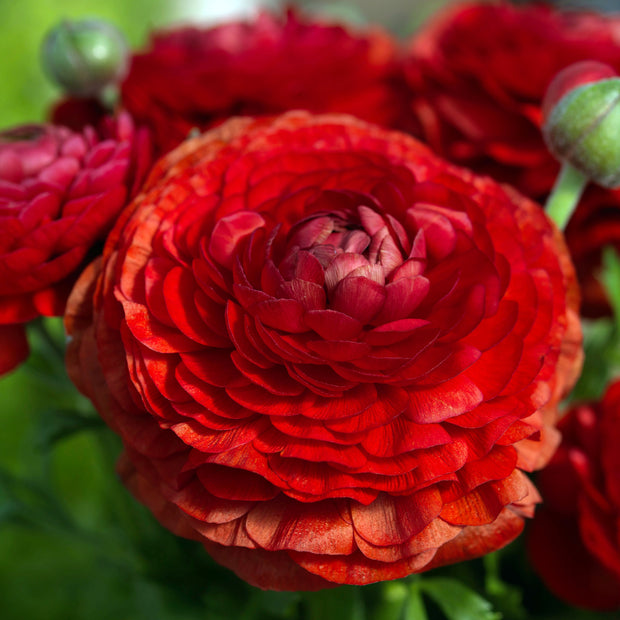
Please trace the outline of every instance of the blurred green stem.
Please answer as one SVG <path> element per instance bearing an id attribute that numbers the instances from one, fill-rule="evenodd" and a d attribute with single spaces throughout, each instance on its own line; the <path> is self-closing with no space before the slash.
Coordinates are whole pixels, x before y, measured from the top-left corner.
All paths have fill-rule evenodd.
<path id="1" fill-rule="evenodd" d="M 556 224 L 560 230 L 564 230 L 574 211 L 578 203 L 589 180 L 588 178 L 567 162 L 564 162 L 555 183 L 551 193 L 548 198 L 545 207 L 547 214 Z"/>
<path id="2" fill-rule="evenodd" d="M 52 353 L 63 361 L 64 365 L 64 357 L 65 353 L 64 349 L 51 334 L 43 317 L 34 320 L 31 324 L 33 330 L 38 336 L 48 351 Z"/>
<path id="3" fill-rule="evenodd" d="M 304 601 L 306 605 L 308 620 L 329 620 L 333 619 L 342 620 L 366 620 L 365 608 L 361 595 L 360 587 L 354 586 L 340 586 L 340 587 L 313 592 L 309 592 L 304 595 Z"/>

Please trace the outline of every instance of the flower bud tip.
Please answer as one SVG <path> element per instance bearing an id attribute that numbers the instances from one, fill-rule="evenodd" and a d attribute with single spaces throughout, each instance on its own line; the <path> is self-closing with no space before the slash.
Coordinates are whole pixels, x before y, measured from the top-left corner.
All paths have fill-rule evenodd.
<path id="1" fill-rule="evenodd" d="M 620 186 L 620 79 L 609 65 L 587 61 L 572 65 L 560 72 L 551 83 L 543 102 L 543 135 L 549 149 L 560 160 L 568 163 L 597 184 L 611 188 Z"/>
<path id="2" fill-rule="evenodd" d="M 128 46 L 122 33 L 112 25 L 99 19 L 86 19 L 74 22 L 63 21 L 48 33 L 42 45 L 42 61 L 44 69 L 50 78 L 59 85 L 69 94 L 84 97 L 100 95 L 104 89 L 116 83 L 125 76 L 128 66 Z"/>

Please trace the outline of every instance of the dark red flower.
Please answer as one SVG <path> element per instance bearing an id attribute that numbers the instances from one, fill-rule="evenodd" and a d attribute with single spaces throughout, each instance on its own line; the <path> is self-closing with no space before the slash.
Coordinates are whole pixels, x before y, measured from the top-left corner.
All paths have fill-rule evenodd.
<path id="1" fill-rule="evenodd" d="M 559 71 L 579 61 L 596 60 L 620 71 L 620 19 L 611 15 L 571 11 L 564 12 L 539 4 L 518 7 L 506 2 L 459 4 L 441 13 L 411 41 L 406 68 L 407 80 L 412 91 L 410 124 L 407 128 L 430 144 L 440 155 L 514 186 L 525 194 L 543 201 L 552 188 L 560 165 L 545 147 L 541 131 L 543 99 L 548 85 Z M 583 314 L 594 315 L 600 312 L 600 297 L 591 297 L 589 291 L 598 289 L 593 272 L 581 269 L 580 278 L 584 291 Z M 573 250 L 573 236 L 569 235 L 569 249 Z"/>
<path id="2" fill-rule="evenodd" d="M 559 166 L 545 146 L 540 131 L 543 98 L 550 82 L 559 71 L 580 60 L 596 60 L 620 69 L 620 46 L 617 35 L 620 20 L 594 13 L 562 12 L 543 5 L 516 6 L 501 2 L 460 4 L 441 13 L 412 40 L 407 65 L 407 78 L 412 91 L 411 108 L 420 133 L 441 155 L 512 184 L 532 197 L 544 196 L 552 186 Z"/>
<path id="3" fill-rule="evenodd" d="M 55 103 L 49 112 L 49 119 L 52 124 L 65 126 L 74 131 L 81 132 L 87 125 L 96 126 L 110 113 L 98 98 L 88 98 L 68 97 Z"/>
<path id="4" fill-rule="evenodd" d="M 313 21 L 290 11 L 282 15 L 263 13 L 252 21 L 230 23 L 207 29 L 187 27 L 154 34 L 149 48 L 133 56 L 129 73 L 122 86 L 122 102 L 137 120 L 152 126 L 158 148 L 163 154 L 184 140 L 192 130 L 204 130 L 234 115 L 274 114 L 293 109 L 303 109 L 315 112 L 346 112 L 372 122 L 389 125 L 394 123 L 404 104 L 397 76 L 396 45 L 387 33 L 375 28 L 359 32 L 349 31 L 343 26 Z"/>
<path id="5" fill-rule="evenodd" d="M 141 132 L 136 132 L 129 116 L 123 113 L 117 120 L 107 119 L 98 132 L 90 126 L 78 134 L 64 127 L 48 125 L 28 125 L 0 132 L 0 324 L 2 331 L 3 354 L 0 363 L 0 374 L 12 369 L 26 357 L 28 352 L 23 324 L 39 316 L 62 316 L 68 294 L 96 242 L 102 241 L 131 194 L 135 193 L 145 174 L 149 159 L 147 137 Z"/>
<path id="6" fill-rule="evenodd" d="M 600 610 L 620 608 L 620 450 L 620 381 L 611 385 L 601 402 L 574 406 L 559 423 L 563 436 L 562 443 L 551 462 L 538 478 L 544 502 L 530 527 L 528 543 L 531 558 L 535 568 L 550 589 L 558 596 L 573 605 Z"/>
<path id="7" fill-rule="evenodd" d="M 67 361 L 72 377 L 125 442 L 122 476 L 135 494 L 175 533 L 199 540 L 214 558 L 257 586 L 276 589 L 317 589 L 343 583 L 362 584 L 393 578 L 484 554 L 515 538 L 538 498 L 523 471 L 541 466 L 556 446 L 553 425 L 556 403 L 573 383 L 581 363 L 575 278 L 560 235 L 538 206 L 510 190 L 441 161 L 414 139 L 344 116 L 318 116 L 296 111 L 275 119 L 235 119 L 183 145 L 159 162 L 144 191 L 111 232 L 101 263 L 94 263 L 75 286 L 67 313 L 67 327 L 73 338 Z"/>
<path id="8" fill-rule="evenodd" d="M 546 148 L 541 131 L 543 98 L 549 84 L 559 71 L 578 61 L 596 60 L 620 71 L 620 19 L 591 12 L 562 12 L 540 4 L 519 7 L 502 2 L 460 4 L 441 13 L 412 40 L 406 67 L 407 80 L 411 89 L 411 110 L 409 130 L 423 138 L 440 154 L 453 161 L 512 184 L 524 193 L 538 200 L 544 199 L 552 187 L 560 165 Z M 600 291 L 591 270 L 581 269 L 580 280 L 584 288 L 584 314 L 591 316 L 601 312 Z M 599 248 L 593 264 L 601 262 Z M 573 236 L 569 235 L 569 248 L 573 251 Z M 597 291 L 597 297 L 590 296 L 590 291 Z M 610 311 L 606 302 L 603 310 Z"/>

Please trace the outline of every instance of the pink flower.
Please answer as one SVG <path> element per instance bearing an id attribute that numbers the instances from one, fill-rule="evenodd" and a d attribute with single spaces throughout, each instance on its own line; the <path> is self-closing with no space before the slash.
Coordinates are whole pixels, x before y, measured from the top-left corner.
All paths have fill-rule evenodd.
<path id="1" fill-rule="evenodd" d="M 23 325 L 37 316 L 62 316 L 68 294 L 84 263 L 96 251 L 96 243 L 102 241 L 131 195 L 136 192 L 150 162 L 150 151 L 146 134 L 136 130 L 129 116 L 124 112 L 117 120 L 107 119 L 98 132 L 90 126 L 78 133 L 64 127 L 49 125 L 30 125 L 6 130 L 0 134 L 0 319 L 6 347 L 0 366 L 0 374 L 11 370 L 27 356 Z"/>

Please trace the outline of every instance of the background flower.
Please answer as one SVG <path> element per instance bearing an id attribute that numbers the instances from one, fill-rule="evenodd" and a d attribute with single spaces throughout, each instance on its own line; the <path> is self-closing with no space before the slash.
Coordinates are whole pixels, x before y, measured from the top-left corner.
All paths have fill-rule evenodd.
<path id="1" fill-rule="evenodd" d="M 213 28 L 186 27 L 154 34 L 149 49 L 134 54 L 129 73 L 122 86 L 122 102 L 138 121 L 146 123 L 153 129 L 157 146 L 161 152 L 166 152 L 184 140 L 192 130 L 204 130 L 232 116 L 271 114 L 293 109 L 304 109 L 316 112 L 347 112 L 369 121 L 391 125 L 400 114 L 404 103 L 397 67 L 396 46 L 390 35 L 376 27 L 357 32 L 344 26 L 314 21 L 290 11 L 282 15 L 262 13 L 253 20 L 227 23 Z"/>
<path id="2" fill-rule="evenodd" d="M 5 334 L 0 373 L 7 372 L 24 359 L 27 354 L 23 324 L 39 316 L 59 316 L 63 314 L 67 296 L 82 266 L 97 242 L 103 240 L 130 195 L 134 194 L 144 176 L 149 159 L 148 138 L 143 131 L 136 132 L 129 116 L 123 113 L 117 120 L 107 119 L 98 132 L 90 126 L 78 134 L 65 127 L 49 125 L 30 125 L 6 130 L 0 134 L 0 323 Z"/>
<path id="3" fill-rule="evenodd" d="M 411 40 L 406 72 L 412 92 L 411 106 L 413 126 L 406 128 L 423 137 L 438 152 L 449 159 L 513 185 L 526 194 L 539 200 L 544 199 L 553 185 L 559 166 L 545 146 L 540 129 L 542 117 L 541 105 L 547 86 L 558 71 L 580 60 L 597 60 L 620 70 L 620 20 L 612 15 L 582 12 L 561 12 L 542 5 L 513 6 L 507 3 L 471 3 L 458 5 L 440 14 Z M 599 233 L 598 229 L 583 226 L 584 220 L 609 223 L 617 218 L 618 193 L 589 190 L 586 194 L 587 214 L 576 215 L 580 223 L 569 227 L 567 234 L 569 248 L 575 251 L 575 262 L 580 268 L 580 280 L 584 287 L 584 313 L 591 316 L 610 311 L 593 274 L 600 264 L 600 246 L 595 249 L 593 243 Z M 620 237 L 610 235 L 606 238 L 620 248 Z M 588 261 L 582 261 L 584 244 L 588 246 Z"/>
<path id="4" fill-rule="evenodd" d="M 618 443 L 620 439 L 620 382 L 616 382 L 608 390 L 601 402 L 574 406 L 559 423 L 563 436 L 562 444 L 551 462 L 538 479 L 545 502 L 531 525 L 528 543 L 533 564 L 549 588 L 561 598 L 574 605 L 600 610 L 620 608 L 620 462 L 618 456 Z"/>
<path id="5" fill-rule="evenodd" d="M 517 536 L 538 497 L 523 471 L 540 466 L 554 449 L 554 407 L 573 383 L 581 363 L 575 277 L 560 236 L 536 204 L 491 182 L 447 165 L 414 140 L 347 117 L 315 117 L 298 111 L 272 120 L 237 119 L 185 144 L 160 161 L 142 195 L 123 216 L 108 239 L 102 263 L 93 264 L 75 287 L 66 322 L 73 339 L 68 360 L 71 376 L 126 444 L 120 471 L 131 490 L 175 533 L 200 540 L 214 558 L 256 586 L 275 589 L 317 589 L 341 583 L 366 584 L 485 554 Z"/>

